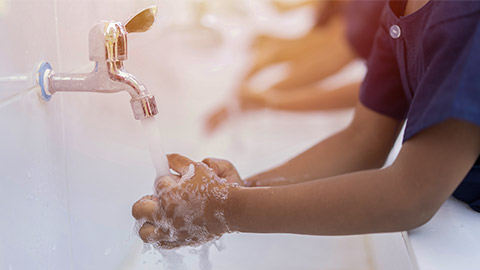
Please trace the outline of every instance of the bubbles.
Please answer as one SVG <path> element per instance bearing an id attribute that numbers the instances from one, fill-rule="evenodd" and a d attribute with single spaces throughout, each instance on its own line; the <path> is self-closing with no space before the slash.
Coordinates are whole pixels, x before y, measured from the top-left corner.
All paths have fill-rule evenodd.
<path id="1" fill-rule="evenodd" d="M 215 211 L 214 215 L 221 224 L 225 224 L 226 231 L 227 233 L 231 233 L 232 232 L 229 227 L 227 223 L 223 212 L 219 211 Z"/>
<path id="2" fill-rule="evenodd" d="M 219 239 L 222 234 L 226 232 L 230 232 L 223 211 L 225 202 L 228 197 L 228 188 L 233 185 L 227 184 L 226 180 L 219 177 L 212 170 L 201 163 L 189 164 L 187 171 L 182 176 L 180 180 L 171 182 L 154 195 L 158 200 L 159 207 L 154 216 L 153 224 L 155 227 L 155 232 L 150 235 L 148 242 L 156 243 L 153 246 L 159 249 L 173 249 L 183 246 L 197 247 L 208 242 Z M 138 221 L 136 225 L 136 231 L 146 222 L 144 221 Z M 169 182 L 168 178 L 161 178 Z"/>
<path id="3" fill-rule="evenodd" d="M 188 170 L 181 178 L 178 183 L 179 184 L 181 184 L 186 181 L 190 181 L 191 179 L 195 174 L 195 166 L 192 164 L 190 164 Z"/>
<path id="4" fill-rule="evenodd" d="M 133 232 L 134 235 L 139 236 L 139 231 L 142 226 L 146 223 L 146 220 L 144 219 L 138 219 L 140 220 L 136 220 L 134 227 Z"/>

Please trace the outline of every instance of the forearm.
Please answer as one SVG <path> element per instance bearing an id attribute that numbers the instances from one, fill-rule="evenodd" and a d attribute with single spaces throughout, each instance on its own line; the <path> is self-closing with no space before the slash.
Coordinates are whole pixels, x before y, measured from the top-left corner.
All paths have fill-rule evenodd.
<path id="1" fill-rule="evenodd" d="M 397 231 L 409 229 L 420 225 L 427 221 L 433 213 L 430 207 L 423 211 L 414 196 L 407 193 L 408 188 L 397 178 L 392 177 L 390 170 L 373 170 L 338 176 L 333 178 L 282 187 L 254 188 L 240 188 L 230 193 L 229 200 L 230 210 L 227 217 L 231 229 L 242 232 L 267 233 L 290 233 L 324 235 L 360 234 L 364 233 Z"/>
<path id="2" fill-rule="evenodd" d="M 384 163 L 389 153 L 388 146 L 384 147 L 375 147 L 363 139 L 361 134 L 353 134 L 355 131 L 347 129 L 321 142 L 292 159 L 277 167 L 245 179 L 247 183 L 254 183 L 253 186 L 272 186 L 292 184 L 297 183 L 330 177 L 342 174 L 381 167 Z"/>
<path id="3" fill-rule="evenodd" d="M 356 57 L 345 37 L 342 25 L 338 26 L 334 25 L 329 29 L 324 31 L 322 38 L 317 38 L 312 34 L 311 47 L 299 52 L 295 58 L 290 62 L 290 70 L 286 78 L 275 84 L 272 88 L 288 90 L 292 88 L 301 87 L 317 82 L 334 74 L 340 70 Z M 327 41 L 323 38 L 327 36 Z"/>
<path id="4" fill-rule="evenodd" d="M 246 179 L 247 182 L 255 182 L 257 186 L 274 185 L 281 185 L 297 183 L 341 174 L 372 167 L 375 164 L 365 164 L 367 159 L 362 159 L 361 155 L 365 151 L 359 151 L 356 145 L 362 144 L 350 138 L 348 129 L 347 129 L 321 142 L 292 159 L 277 167 Z"/>
<path id="5" fill-rule="evenodd" d="M 351 123 L 347 128 L 323 141 L 283 164 L 271 170 L 258 174 L 244 180 L 252 186 L 281 185 L 289 184 L 334 176 L 347 173 L 382 167 L 394 143 L 403 122 L 379 114 L 370 110 L 359 103 L 356 108 L 355 116 Z"/>
<path id="6" fill-rule="evenodd" d="M 280 187 L 256 188 L 237 188 L 232 189 L 227 200 L 227 219 L 232 229 L 245 232 L 261 232 L 284 233 L 317 234 L 327 235 L 398 231 L 414 228 L 428 221 L 443 203 L 453 192 L 471 169 L 480 154 L 480 127 L 470 123 L 456 120 L 448 120 L 421 132 L 404 144 L 395 162 L 386 169 L 362 171 L 299 184 Z"/>
<path id="7" fill-rule="evenodd" d="M 339 61 L 345 50 L 349 50 L 349 46 L 339 46 L 344 49 L 338 50 L 338 43 L 345 42 L 341 35 L 343 30 L 342 26 L 343 22 L 339 19 L 336 19 L 337 22 L 327 27 L 315 28 L 310 32 L 304 36 L 296 39 L 285 39 L 268 36 L 263 36 L 257 37 L 257 45 L 253 48 L 256 52 L 254 62 L 249 72 L 247 72 L 246 79 L 250 79 L 261 70 L 268 66 L 278 63 L 285 62 L 291 63 L 302 62 L 310 63 L 313 59 L 317 63 L 321 63 L 313 66 L 315 73 L 326 68 L 326 73 L 331 74 L 332 70 L 338 70 L 334 67 L 339 65 Z M 328 60 L 335 59 L 335 61 L 325 62 L 321 60 Z M 286 78 L 287 82 L 296 78 Z M 324 54 L 334 55 L 325 58 Z M 314 78 L 324 78 L 319 75 Z M 306 83 L 299 82 L 302 86 Z"/>

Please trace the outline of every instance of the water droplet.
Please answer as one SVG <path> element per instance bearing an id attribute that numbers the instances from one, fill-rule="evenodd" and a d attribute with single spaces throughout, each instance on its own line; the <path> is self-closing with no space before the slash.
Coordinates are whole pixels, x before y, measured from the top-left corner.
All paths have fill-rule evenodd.
<path id="1" fill-rule="evenodd" d="M 144 254 L 151 250 L 151 245 L 146 243 L 144 243 L 143 246 L 142 254 Z"/>
<path id="2" fill-rule="evenodd" d="M 54 251 L 55 253 L 56 249 L 56 245 L 55 243 L 52 247 L 52 251 Z"/>
<path id="3" fill-rule="evenodd" d="M 105 256 L 109 256 L 112 252 L 112 250 L 113 249 L 109 248 L 105 250 L 104 254 Z"/>

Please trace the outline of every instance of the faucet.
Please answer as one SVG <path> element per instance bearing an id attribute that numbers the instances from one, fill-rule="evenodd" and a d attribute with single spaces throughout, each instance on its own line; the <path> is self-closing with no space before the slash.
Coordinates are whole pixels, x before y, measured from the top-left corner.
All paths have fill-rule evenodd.
<path id="1" fill-rule="evenodd" d="M 140 120 L 147 118 L 152 117 L 158 113 L 155 97 L 149 93 L 145 86 L 131 74 L 127 72 L 124 66 L 123 61 L 127 60 L 127 33 L 144 32 L 151 28 L 155 20 L 157 10 L 157 6 L 152 6 L 141 11 L 132 17 L 124 24 L 120 22 L 110 21 L 101 21 L 92 28 L 89 33 L 89 60 L 95 62 L 95 67 L 93 71 L 85 74 L 77 73 L 55 73 L 48 62 L 42 63 L 39 68 L 37 80 L 40 87 L 42 99 L 46 101 L 50 100 L 53 94 L 57 92 L 85 92 L 114 93 L 122 91 L 128 92 L 131 97 L 130 101 L 135 119 Z"/>

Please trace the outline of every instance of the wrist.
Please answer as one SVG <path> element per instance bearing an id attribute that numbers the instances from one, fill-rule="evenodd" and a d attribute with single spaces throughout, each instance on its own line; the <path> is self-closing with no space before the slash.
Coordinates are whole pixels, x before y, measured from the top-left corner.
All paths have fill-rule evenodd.
<path id="1" fill-rule="evenodd" d="M 226 224 L 226 232 L 236 232 L 241 231 L 240 221 L 242 216 L 245 211 L 245 205 L 244 194 L 248 188 L 240 187 L 230 187 L 229 189 L 224 212 Z"/>

